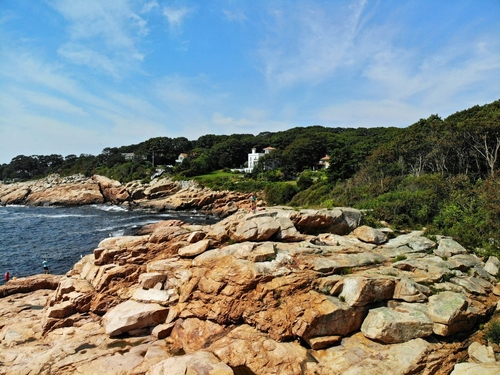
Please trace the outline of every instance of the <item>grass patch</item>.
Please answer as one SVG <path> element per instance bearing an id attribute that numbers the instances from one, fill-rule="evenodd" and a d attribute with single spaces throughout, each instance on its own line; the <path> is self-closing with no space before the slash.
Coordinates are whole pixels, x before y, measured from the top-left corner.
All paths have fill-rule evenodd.
<path id="1" fill-rule="evenodd" d="M 342 275 L 348 275 L 353 273 L 352 268 L 348 267 L 344 267 L 344 268 L 339 269 L 339 274 Z"/>
<path id="2" fill-rule="evenodd" d="M 408 259 L 407 258 L 407 256 L 402 254 L 399 254 L 401 255 L 397 255 L 393 260 L 393 263 L 400 261 Z"/>
<path id="3" fill-rule="evenodd" d="M 451 272 L 445 272 L 447 273 L 443 274 L 442 279 L 441 277 L 442 282 L 449 282 L 454 276 L 455 278 L 455 274 Z"/>

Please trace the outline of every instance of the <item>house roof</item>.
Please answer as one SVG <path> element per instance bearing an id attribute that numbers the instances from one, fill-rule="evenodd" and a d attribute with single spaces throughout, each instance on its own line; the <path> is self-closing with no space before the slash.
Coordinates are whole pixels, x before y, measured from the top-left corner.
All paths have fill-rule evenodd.
<path id="1" fill-rule="evenodd" d="M 270 146 L 267 147 L 263 149 L 266 150 L 274 150 L 276 149 Z"/>
<path id="2" fill-rule="evenodd" d="M 324 161 L 330 160 L 330 156 L 328 155 L 325 156 L 319 160 Z"/>

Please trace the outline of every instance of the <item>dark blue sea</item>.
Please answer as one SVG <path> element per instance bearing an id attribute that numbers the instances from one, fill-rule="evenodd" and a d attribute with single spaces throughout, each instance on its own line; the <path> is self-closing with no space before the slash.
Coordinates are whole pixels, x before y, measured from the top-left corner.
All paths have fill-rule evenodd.
<path id="1" fill-rule="evenodd" d="M 0 284 L 4 283 L 3 276 L 6 271 L 10 272 L 11 278 L 15 276 L 20 277 L 43 273 L 42 261 L 46 257 L 51 274 L 66 274 L 82 256 L 92 253 L 102 239 L 111 236 L 118 236 L 132 234 L 143 225 L 169 219 L 178 219 L 190 224 L 213 224 L 216 220 L 212 217 L 208 217 L 204 214 L 192 211 L 167 211 L 159 213 L 142 210 L 135 210 L 129 211 L 120 207 L 105 205 L 93 205 L 76 207 L 37 207 L 15 206 L 0 207 L 0 271 L 1 276 Z"/>

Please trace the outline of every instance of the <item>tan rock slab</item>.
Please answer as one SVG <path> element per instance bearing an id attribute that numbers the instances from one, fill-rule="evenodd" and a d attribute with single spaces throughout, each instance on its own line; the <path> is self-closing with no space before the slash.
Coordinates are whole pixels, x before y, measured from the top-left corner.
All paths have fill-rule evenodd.
<path id="1" fill-rule="evenodd" d="M 137 301 L 128 300 L 116 306 L 110 310 L 103 316 L 102 323 L 105 328 L 106 332 L 109 336 L 116 336 L 129 331 L 146 327 L 154 326 L 164 322 L 168 314 L 168 309 L 157 304 L 148 303 L 148 304 L 136 302 Z"/>
<path id="2" fill-rule="evenodd" d="M 357 333 L 343 339 L 340 345 L 326 350 L 311 351 L 312 356 L 316 362 L 307 364 L 311 374 L 330 375 L 336 374 L 349 375 L 370 375 L 374 374 L 387 375 L 415 374 L 419 373 L 426 367 L 428 353 L 433 349 L 433 345 L 420 338 L 403 343 L 388 345 L 376 342 L 364 337 L 362 333 Z"/>
<path id="3" fill-rule="evenodd" d="M 496 362 L 495 353 L 492 347 L 483 345 L 477 342 L 473 342 L 468 348 L 469 362 L 474 363 L 492 363 Z"/>
<path id="4" fill-rule="evenodd" d="M 457 242 L 451 238 L 443 238 L 439 240 L 437 249 L 435 249 L 433 253 L 443 258 L 449 258 L 454 255 L 461 254 L 467 254 L 468 252 L 464 247 Z"/>
<path id="5" fill-rule="evenodd" d="M 220 335 L 224 331 L 225 327 L 208 320 L 202 320 L 195 318 L 189 318 L 187 319 L 179 319 L 174 326 L 170 335 L 171 339 L 177 347 L 181 347 L 186 353 L 192 353 L 204 348 L 209 340 Z"/>
<path id="6" fill-rule="evenodd" d="M 210 244 L 210 240 L 206 239 L 181 248 L 178 251 L 179 256 L 184 257 L 194 257 L 204 252 L 208 249 Z"/>
<path id="7" fill-rule="evenodd" d="M 429 300 L 427 304 L 428 308 L 427 315 L 436 323 L 450 325 L 455 318 L 463 311 L 467 308 L 467 300 L 464 294 L 451 292 L 446 291 L 429 297 Z"/>
<path id="8" fill-rule="evenodd" d="M 370 310 L 361 327 L 361 330 L 366 337 L 384 342 L 390 344 L 406 342 L 412 339 L 428 337 L 433 333 L 433 322 L 422 312 L 416 309 L 408 312 L 397 311 L 386 307 L 383 307 Z"/>
<path id="9" fill-rule="evenodd" d="M 500 273 L 500 261 L 497 257 L 493 256 L 490 256 L 484 266 L 484 270 L 491 274 L 491 275 L 496 276 Z"/>
<path id="10" fill-rule="evenodd" d="M 232 375 L 234 374 L 231 368 L 221 361 L 214 354 L 204 351 L 199 351 L 194 353 L 167 359 L 152 366 L 146 373 L 146 375 L 228 375 Z"/>
<path id="11" fill-rule="evenodd" d="M 371 227 L 364 225 L 356 228 L 351 234 L 355 236 L 362 241 L 365 242 L 379 245 L 387 241 L 387 237 L 385 233 L 381 231 Z"/>
<path id="12" fill-rule="evenodd" d="M 431 290 L 426 286 L 417 283 L 407 277 L 403 276 L 397 281 L 395 286 L 393 298 L 398 300 L 402 300 L 408 302 L 425 302 L 429 298 L 426 296 L 431 294 Z"/>
<path id="13" fill-rule="evenodd" d="M 151 273 L 144 273 L 139 276 L 139 284 L 145 289 L 154 289 L 159 282 L 162 286 L 163 285 L 167 279 L 167 275 L 157 272 L 153 272 Z"/>
<path id="14" fill-rule="evenodd" d="M 340 298 L 344 298 L 345 302 L 351 306 L 364 306 L 377 301 L 387 300 L 392 298 L 394 293 L 395 283 L 394 278 L 384 277 L 375 277 L 353 276 L 351 277 L 346 277 L 343 282 L 343 289 Z"/>
<path id="15" fill-rule="evenodd" d="M 455 365 L 453 370 L 449 375 L 498 375 L 500 372 L 500 363 L 484 363 L 480 364 L 470 363 L 460 363 Z"/>
<path id="16" fill-rule="evenodd" d="M 353 307 L 335 297 L 321 295 L 311 290 L 306 296 L 309 296 L 309 300 L 312 302 L 310 306 L 305 305 L 301 307 L 304 311 L 303 315 L 297 319 L 293 326 L 292 330 L 294 334 L 307 340 L 316 337 L 325 336 L 346 335 L 360 328 L 364 317 L 364 309 L 360 307 Z"/>
<path id="17" fill-rule="evenodd" d="M 285 374 L 298 375 L 303 373 L 302 364 L 307 361 L 308 356 L 306 348 L 302 347 L 298 342 L 276 342 L 263 333 L 248 325 L 244 324 L 235 328 L 226 335 L 213 342 L 207 349 L 214 354 L 233 369 L 237 369 L 242 373 L 266 375 L 277 374 Z"/>

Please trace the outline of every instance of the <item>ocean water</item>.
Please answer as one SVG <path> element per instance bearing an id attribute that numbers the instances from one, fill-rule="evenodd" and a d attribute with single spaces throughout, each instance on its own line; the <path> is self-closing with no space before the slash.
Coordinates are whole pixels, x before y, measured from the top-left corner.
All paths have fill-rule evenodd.
<path id="1" fill-rule="evenodd" d="M 45 257 L 48 262 L 50 273 L 55 274 L 65 274 L 83 256 L 92 253 L 102 239 L 111 236 L 119 236 L 131 234 L 137 229 L 146 224 L 172 219 L 178 219 L 191 224 L 213 224 L 216 220 L 203 214 L 192 211 L 167 211 L 159 213 L 142 210 L 135 210 L 129 211 L 120 207 L 105 205 L 93 205 L 76 207 L 38 207 L 12 206 L 0 207 L 0 269 L 1 277 L 0 284 L 4 284 L 3 275 L 8 271 L 12 277 L 25 277 L 30 275 L 43 273 L 42 261 Z"/>

